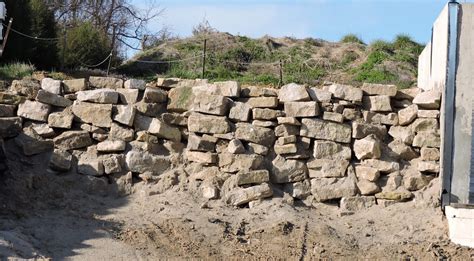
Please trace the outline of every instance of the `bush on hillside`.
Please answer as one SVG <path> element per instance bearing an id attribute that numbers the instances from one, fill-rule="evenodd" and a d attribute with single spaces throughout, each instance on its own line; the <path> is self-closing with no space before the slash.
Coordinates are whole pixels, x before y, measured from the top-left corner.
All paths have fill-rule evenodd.
<path id="1" fill-rule="evenodd" d="M 353 34 L 347 34 L 349 35 L 345 35 L 340 41 L 342 43 L 356 43 L 365 45 L 365 44 L 357 35 Z"/>

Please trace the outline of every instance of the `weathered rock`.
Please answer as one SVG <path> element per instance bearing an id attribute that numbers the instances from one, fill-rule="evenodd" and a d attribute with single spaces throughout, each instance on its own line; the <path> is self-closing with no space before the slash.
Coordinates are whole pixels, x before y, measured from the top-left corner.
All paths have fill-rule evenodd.
<path id="1" fill-rule="evenodd" d="M 377 96 L 365 96 L 363 99 L 365 107 L 366 108 L 371 111 L 376 112 L 391 112 L 392 110 L 391 104 L 390 101 L 390 97 L 385 95 L 379 95 Z"/>
<path id="2" fill-rule="evenodd" d="M 10 91 L 18 94 L 19 95 L 24 96 L 28 99 L 35 99 L 39 90 L 41 89 L 41 86 L 39 82 L 35 80 L 25 79 L 21 79 L 23 80 L 14 80 L 11 85 L 9 89 Z M 0 103 L 6 103 L 2 102 L 1 93 L 0 95 Z M 6 102 L 8 104 L 13 104 L 11 103 L 10 103 Z M 19 103 L 14 103 L 16 104 L 20 103 L 18 102 Z"/>
<path id="3" fill-rule="evenodd" d="M 87 90 L 88 86 L 87 85 L 86 79 L 82 78 L 81 79 L 63 80 L 63 89 L 64 93 L 69 94 Z"/>
<path id="4" fill-rule="evenodd" d="M 206 164 L 212 164 L 217 163 L 217 154 L 215 153 L 206 152 L 196 151 L 186 151 L 186 155 L 185 156 L 188 160 L 188 161 Z"/>
<path id="5" fill-rule="evenodd" d="M 309 170 L 309 178 L 334 178 L 345 177 L 347 168 L 349 165 L 349 161 L 341 159 L 314 159 L 307 162 L 307 167 Z"/>
<path id="6" fill-rule="evenodd" d="M 273 121 L 254 120 L 252 121 L 252 125 L 259 127 L 263 127 L 267 128 L 270 127 L 274 127 L 278 125 L 277 122 Z"/>
<path id="7" fill-rule="evenodd" d="M 247 86 L 241 88 L 241 97 L 262 97 L 260 96 L 267 97 L 277 97 L 278 95 L 276 90 L 271 88 L 264 88 L 257 86 Z"/>
<path id="8" fill-rule="evenodd" d="M 370 124 L 363 123 L 357 122 L 353 122 L 352 125 L 352 137 L 356 139 L 362 139 L 372 134 L 376 136 L 379 140 L 384 140 L 387 133 L 387 129 L 384 125 Z"/>
<path id="9" fill-rule="evenodd" d="M 355 179 L 355 177 L 351 177 L 337 178 L 317 178 L 311 180 L 311 191 L 316 200 L 322 202 L 334 199 L 337 199 L 345 197 L 351 197 L 357 194 L 357 189 Z"/>
<path id="10" fill-rule="evenodd" d="M 299 126 L 293 125 L 283 124 L 276 126 L 274 133 L 275 131 L 275 136 L 280 137 L 295 135 L 297 135 L 300 133 L 300 129 Z"/>
<path id="11" fill-rule="evenodd" d="M 77 167 L 77 171 L 82 174 L 94 176 L 100 176 L 104 174 L 104 168 L 103 163 L 101 159 L 97 158 L 97 156 L 91 153 L 83 153 L 79 158 Z"/>
<path id="12" fill-rule="evenodd" d="M 62 88 L 61 81 L 59 80 L 55 80 L 51 78 L 43 78 L 41 82 L 41 89 L 43 89 L 45 91 L 50 93 L 59 95 L 62 94 Z"/>
<path id="13" fill-rule="evenodd" d="M 16 106 L 14 105 L 0 104 L 0 117 L 12 117 L 16 116 Z"/>
<path id="14" fill-rule="evenodd" d="M 415 104 L 412 105 L 398 112 L 399 122 L 400 125 L 407 125 L 411 123 L 417 118 L 418 110 L 418 106 Z"/>
<path id="15" fill-rule="evenodd" d="M 422 89 L 415 87 L 413 88 L 402 89 L 397 91 L 397 96 L 396 94 L 395 99 L 402 100 L 406 99 L 407 100 L 413 100 L 417 95 L 421 93 Z"/>
<path id="16" fill-rule="evenodd" d="M 104 168 L 105 175 L 106 174 L 110 174 L 119 173 L 123 171 L 123 166 L 122 168 L 123 162 L 123 155 L 105 155 L 107 156 L 102 156 L 102 161 Z"/>
<path id="17" fill-rule="evenodd" d="M 393 125 L 398 125 L 399 123 L 399 118 L 397 114 L 398 113 L 392 113 L 384 114 L 366 111 L 363 112 L 364 121 L 368 123 L 376 124 Z"/>
<path id="18" fill-rule="evenodd" d="M 24 103 L 20 104 L 18 108 L 17 115 L 27 119 L 29 119 L 43 122 L 47 122 L 49 113 L 51 110 L 51 106 L 47 104 L 44 104 L 39 102 L 26 100 Z"/>
<path id="19" fill-rule="evenodd" d="M 19 117 L 9 117 L 7 118 L 0 118 L 0 137 L 3 138 L 9 138 L 17 136 L 22 130 L 22 119 Z"/>
<path id="20" fill-rule="evenodd" d="M 398 87 L 394 85 L 375 84 L 373 83 L 364 83 L 362 87 L 361 88 L 366 94 L 371 95 L 385 95 L 391 97 L 392 97 L 396 96 Z"/>
<path id="21" fill-rule="evenodd" d="M 237 174 L 237 183 L 239 186 L 246 185 L 255 184 L 259 184 L 267 182 L 269 182 L 270 175 L 268 170 L 256 170 L 254 171 L 242 171 L 238 173 Z"/>
<path id="22" fill-rule="evenodd" d="M 137 111 L 139 113 L 146 116 L 153 117 L 160 117 L 160 115 L 166 111 L 166 109 L 165 104 L 161 103 L 146 103 L 142 101 L 138 102 L 133 105 Z"/>
<path id="23" fill-rule="evenodd" d="M 440 158 L 440 153 L 438 149 L 436 148 L 434 148 L 422 147 L 420 151 L 421 156 L 421 160 L 426 161 L 438 161 Z"/>
<path id="24" fill-rule="evenodd" d="M 435 118 L 435 119 L 439 118 L 440 113 L 439 110 L 418 110 L 418 118 Z"/>
<path id="25" fill-rule="evenodd" d="M 121 140 L 106 140 L 97 144 L 97 151 L 100 152 L 107 152 L 105 153 L 114 152 L 121 152 L 125 150 L 126 145 L 125 141 Z"/>
<path id="26" fill-rule="evenodd" d="M 49 140 L 45 140 L 39 135 L 30 127 L 23 129 L 23 132 L 16 136 L 14 140 L 17 145 L 21 148 L 24 155 L 29 156 L 39 154 L 45 152 L 52 151 L 54 147 L 53 141 Z"/>
<path id="27" fill-rule="evenodd" d="M 369 135 L 363 139 L 357 140 L 354 143 L 354 151 L 355 155 L 359 160 L 368 159 L 377 159 L 381 157 L 381 150 L 380 141 L 374 136 L 376 135 Z"/>
<path id="28" fill-rule="evenodd" d="M 45 123 L 41 123 L 43 124 L 31 124 L 31 126 L 35 132 L 43 138 L 50 138 L 56 136 L 56 134 L 54 130 L 47 124 Z"/>
<path id="29" fill-rule="evenodd" d="M 319 115 L 319 107 L 317 103 L 318 102 L 311 101 L 309 102 L 285 102 L 284 107 L 285 112 L 286 116 L 291 117 L 314 117 Z"/>
<path id="30" fill-rule="evenodd" d="M 184 116 L 176 113 L 163 113 L 161 116 L 162 120 L 166 123 L 172 125 L 182 126 L 186 126 L 188 125 L 188 121 L 187 117 Z"/>
<path id="31" fill-rule="evenodd" d="M 230 110 L 229 115 L 229 119 L 237 121 L 241 121 L 245 122 L 249 120 L 250 116 L 250 111 L 251 113 L 252 108 L 251 106 L 245 103 L 239 102 L 234 102 L 231 107 Z"/>
<path id="32" fill-rule="evenodd" d="M 282 111 L 265 108 L 254 108 L 252 111 L 253 119 L 260 120 L 274 120 L 278 118 L 276 117 L 280 117 L 284 116 L 284 113 Z"/>
<path id="33" fill-rule="evenodd" d="M 56 149 L 55 149 L 51 155 L 49 166 L 52 170 L 63 172 L 67 172 L 71 168 L 72 160 L 72 155 L 68 152 L 64 150 Z"/>
<path id="34" fill-rule="evenodd" d="M 179 87 L 181 88 L 177 88 L 171 89 L 168 93 L 168 103 L 167 107 L 168 111 L 177 112 L 182 112 L 187 111 L 191 109 L 193 104 L 195 95 L 194 95 L 192 87 Z"/>
<path id="35" fill-rule="evenodd" d="M 357 186 L 359 190 L 362 195 L 373 195 L 381 191 L 380 187 L 377 184 L 364 179 L 357 181 Z"/>
<path id="36" fill-rule="evenodd" d="M 277 118 L 278 124 L 283 124 L 299 126 L 302 124 L 296 118 L 292 117 L 279 117 Z"/>
<path id="37" fill-rule="evenodd" d="M 391 126 L 389 130 L 389 135 L 395 139 L 399 140 L 403 142 L 408 145 L 411 145 L 413 142 L 415 135 L 415 134 L 412 129 L 413 128 L 408 127 L 396 126 Z"/>
<path id="38" fill-rule="evenodd" d="M 259 155 L 251 154 L 233 154 L 224 152 L 218 155 L 219 163 L 218 164 L 222 171 L 226 172 L 233 173 L 240 171 L 256 170 L 260 168 L 263 162 L 263 157 Z"/>
<path id="39" fill-rule="evenodd" d="M 269 150 L 268 147 L 259 144 L 253 143 L 249 143 L 248 145 L 248 149 L 249 153 L 251 153 L 265 156 L 266 155 L 267 155 Z"/>
<path id="40" fill-rule="evenodd" d="M 188 138 L 187 149 L 191 151 L 202 151 L 213 152 L 215 151 L 216 141 L 209 138 L 209 136 L 204 135 L 203 137 L 191 134 Z"/>
<path id="41" fill-rule="evenodd" d="M 323 119 L 329 121 L 331 121 L 341 123 L 344 121 L 344 116 L 342 114 L 338 113 L 325 111 L 323 115 Z"/>
<path id="42" fill-rule="evenodd" d="M 107 134 L 103 134 L 93 133 L 92 136 L 93 139 L 100 142 L 105 141 L 108 137 L 108 135 Z"/>
<path id="43" fill-rule="evenodd" d="M 440 169 L 440 165 L 437 162 L 433 161 L 420 161 L 419 163 L 418 161 L 417 167 L 418 171 L 423 172 L 435 173 L 439 173 Z"/>
<path id="44" fill-rule="evenodd" d="M 112 110 L 113 106 L 110 104 L 96 104 L 92 103 L 82 102 L 75 101 L 72 107 L 72 111 L 79 121 L 92 124 L 98 127 L 110 127 L 112 122 Z"/>
<path id="45" fill-rule="evenodd" d="M 223 116 L 227 114 L 228 108 L 228 98 L 218 95 L 210 95 L 202 92 L 196 94 L 192 106 L 192 110 L 208 114 L 219 115 Z"/>
<path id="46" fill-rule="evenodd" d="M 419 157 L 418 153 L 415 152 L 411 147 L 406 145 L 406 144 L 399 140 L 395 140 L 388 144 L 388 146 L 392 152 L 396 154 L 400 159 L 406 160 L 408 161 L 413 159 Z"/>
<path id="47" fill-rule="evenodd" d="M 263 145 L 268 147 L 272 146 L 275 140 L 275 135 L 272 129 L 265 128 L 261 127 L 257 127 L 247 123 L 238 123 L 236 127 L 237 127 L 235 134 L 235 138 L 238 139 L 255 143 Z"/>
<path id="48" fill-rule="evenodd" d="M 315 88 L 310 88 L 307 90 L 312 100 L 315 101 L 323 103 L 327 103 L 331 102 L 332 94 L 332 93 L 321 89 Z"/>
<path id="49" fill-rule="evenodd" d="M 310 97 L 307 91 L 305 86 L 293 83 L 291 83 L 281 87 L 279 91 L 278 99 L 283 103 L 284 102 L 301 101 L 309 101 Z"/>
<path id="50" fill-rule="evenodd" d="M 274 148 L 275 153 L 280 155 L 296 153 L 297 151 L 297 145 L 295 144 L 290 144 L 280 145 L 276 144 L 275 143 Z"/>
<path id="51" fill-rule="evenodd" d="M 145 89 L 145 90 L 143 98 L 144 102 L 151 103 L 163 103 L 167 102 L 168 95 L 166 91 L 161 89 L 152 87 L 149 87 Z"/>
<path id="52" fill-rule="evenodd" d="M 383 199 L 388 200 L 401 201 L 401 202 L 410 200 L 413 196 L 414 195 L 410 192 L 405 190 L 398 190 L 396 191 L 385 191 L 375 194 L 376 199 Z"/>
<path id="53" fill-rule="evenodd" d="M 298 138 L 294 135 L 290 135 L 292 136 L 287 136 L 278 138 L 277 142 L 275 143 L 278 145 L 284 145 L 294 143 L 296 143 L 297 139 Z"/>
<path id="54" fill-rule="evenodd" d="M 362 162 L 362 165 L 367 166 L 374 168 L 378 170 L 382 173 L 389 173 L 400 170 L 400 164 L 397 162 L 393 162 L 375 159 L 367 159 Z"/>
<path id="55" fill-rule="evenodd" d="M 109 89 L 114 89 L 123 88 L 123 80 L 121 79 L 109 77 L 100 77 L 90 76 L 89 79 L 90 86 L 100 89 L 108 88 Z"/>
<path id="56" fill-rule="evenodd" d="M 377 169 L 370 167 L 359 165 L 355 167 L 355 169 L 356 175 L 359 180 L 362 179 L 364 179 L 369 181 L 374 182 L 378 180 L 380 176 L 380 172 Z"/>
<path id="57" fill-rule="evenodd" d="M 86 147 L 92 145 L 92 140 L 88 132 L 84 131 L 67 131 L 53 139 L 56 148 L 60 148 L 66 150 L 78 149 Z"/>
<path id="58" fill-rule="evenodd" d="M 215 134 L 224 134 L 230 132 L 230 125 L 226 118 L 226 117 L 207 115 L 196 113 L 192 113 L 188 118 L 188 130 L 192 132 L 200 133 Z"/>
<path id="59" fill-rule="evenodd" d="M 124 104 L 133 104 L 137 102 L 138 102 L 139 94 L 139 90 L 135 89 L 126 89 L 120 88 L 122 89 L 116 89 L 115 91 L 117 92 L 120 102 Z"/>
<path id="60" fill-rule="evenodd" d="M 417 104 L 420 108 L 429 109 L 439 109 L 441 101 L 441 94 L 439 91 L 433 90 L 429 90 L 431 91 L 426 91 L 419 94 L 413 99 L 413 104 Z"/>
<path id="61" fill-rule="evenodd" d="M 271 178 L 272 182 L 277 183 L 282 183 L 295 182 L 302 181 L 306 179 L 308 170 L 306 165 L 304 161 L 296 160 L 287 160 L 281 156 L 277 156 L 272 162 L 272 167 Z"/>
<path id="62" fill-rule="evenodd" d="M 245 153 L 245 149 L 241 141 L 237 139 L 234 139 L 229 142 L 228 147 L 227 149 L 229 153 L 236 154 L 240 154 Z"/>
<path id="63" fill-rule="evenodd" d="M 439 125 L 437 119 L 427 118 L 418 118 L 420 119 L 416 119 L 410 126 L 412 127 L 413 131 L 417 133 L 420 132 L 434 131 L 439 129 Z"/>
<path id="64" fill-rule="evenodd" d="M 403 177 L 403 186 L 409 191 L 414 191 L 422 189 L 428 185 L 430 181 L 430 178 L 416 171 L 412 171 L 408 173 L 406 173 Z"/>
<path id="65" fill-rule="evenodd" d="M 133 150 L 126 153 L 126 165 L 129 171 L 140 173 L 143 173 L 148 171 L 156 175 L 162 174 L 165 170 L 169 168 L 170 164 L 169 158 L 165 156 L 159 156 L 151 154 L 147 152 Z"/>
<path id="66" fill-rule="evenodd" d="M 351 86 L 345 85 L 335 84 L 333 84 L 325 88 L 326 90 L 333 94 L 334 97 L 340 99 L 353 102 L 361 102 L 363 97 L 363 91 L 360 89 Z"/>
<path id="67" fill-rule="evenodd" d="M 134 130 L 132 129 L 127 128 L 115 123 L 112 123 L 111 126 L 110 130 L 109 135 L 110 138 L 115 140 L 117 139 L 129 142 L 130 140 L 131 142 L 134 138 Z"/>
<path id="68" fill-rule="evenodd" d="M 392 172 L 387 175 L 382 175 L 380 178 L 378 183 L 379 183 L 382 188 L 382 191 L 394 191 L 398 189 L 402 184 L 402 176 L 401 176 L 399 171 L 395 171 L 393 172 Z"/>
<path id="69" fill-rule="evenodd" d="M 18 105 L 19 104 L 24 102 L 26 98 L 18 95 L 15 95 L 10 93 L 0 92 L 0 104 Z M 35 96 L 31 99 L 33 99 L 37 96 Z M 37 91 L 34 93 L 37 94 Z"/>
<path id="70" fill-rule="evenodd" d="M 74 116 L 71 111 L 72 110 L 67 109 L 61 112 L 59 112 L 51 113 L 48 117 L 48 125 L 51 127 L 56 128 L 67 129 L 71 129 L 74 117 Z"/>
<path id="71" fill-rule="evenodd" d="M 352 152 L 349 146 L 344 146 L 344 145 L 329 141 L 324 141 L 316 140 L 314 143 L 314 152 L 313 154 L 314 158 L 319 159 L 343 159 L 350 160 L 352 156 Z"/>
<path id="72" fill-rule="evenodd" d="M 146 117 L 147 116 L 136 115 L 134 123 L 135 128 L 139 130 L 145 130 L 152 134 L 157 136 L 161 138 L 172 140 L 177 142 L 181 141 L 181 133 L 179 129 L 171 126 L 160 120 L 161 119 Z"/>
<path id="73" fill-rule="evenodd" d="M 39 90 L 36 99 L 39 102 L 46 104 L 48 104 L 59 107 L 67 107 L 71 105 L 72 105 L 72 101 L 63 97 L 59 95 L 42 90 Z"/>
<path id="74" fill-rule="evenodd" d="M 212 84 L 206 84 L 197 86 L 193 88 L 195 91 L 200 92 L 204 92 L 211 95 L 218 95 L 228 97 L 233 97 L 238 98 L 240 95 L 241 90 L 240 85 L 238 82 L 234 81 L 226 81 L 224 82 L 216 82 Z"/>
<path id="75" fill-rule="evenodd" d="M 233 190 L 227 194 L 225 199 L 226 203 L 235 206 L 239 206 L 248 203 L 252 201 L 269 197 L 273 196 L 273 192 L 271 188 L 267 183 L 247 188 L 237 188 Z"/>
<path id="76" fill-rule="evenodd" d="M 94 90 L 90 90 L 77 92 L 77 100 L 79 101 L 96 103 L 107 104 L 116 104 L 118 101 L 118 94 L 115 90 L 109 89 L 98 89 Z"/>
<path id="77" fill-rule="evenodd" d="M 253 98 L 243 99 L 241 100 L 253 108 L 274 108 L 278 107 L 279 101 L 277 97 L 257 97 Z"/>
<path id="78" fill-rule="evenodd" d="M 413 142 L 413 146 L 416 147 L 425 147 L 436 148 L 440 148 L 441 143 L 441 139 L 439 134 L 429 131 L 422 131 L 424 132 L 420 132 L 414 137 Z"/>
<path id="79" fill-rule="evenodd" d="M 300 133 L 301 137 L 302 136 L 319 139 L 334 141 L 344 143 L 351 143 L 351 134 L 352 130 L 350 125 L 343 124 L 331 122 L 327 122 L 319 119 L 315 119 L 303 118 Z"/>
<path id="80" fill-rule="evenodd" d="M 309 180 L 303 180 L 305 181 L 284 184 L 283 191 L 295 198 L 302 200 L 306 199 L 311 193 L 311 184 Z"/>
<path id="81" fill-rule="evenodd" d="M 136 113 L 136 109 L 134 106 L 130 105 L 117 105 L 114 107 L 113 114 L 113 119 L 118 122 L 128 126 L 132 126 L 133 125 Z"/>
<path id="82" fill-rule="evenodd" d="M 344 108 L 342 113 L 344 118 L 344 119 L 349 120 L 355 120 L 359 118 L 360 118 L 361 112 L 357 110 L 352 108 Z"/>
<path id="83" fill-rule="evenodd" d="M 340 206 L 341 211 L 347 211 L 351 212 L 363 210 L 371 207 L 375 205 L 376 205 L 375 197 L 371 196 L 362 196 L 360 197 L 345 197 L 341 199 Z"/>

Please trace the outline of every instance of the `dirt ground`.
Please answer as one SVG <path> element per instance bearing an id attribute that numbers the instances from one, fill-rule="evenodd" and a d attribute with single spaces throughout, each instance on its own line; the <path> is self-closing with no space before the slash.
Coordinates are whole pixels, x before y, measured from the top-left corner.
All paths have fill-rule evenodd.
<path id="1" fill-rule="evenodd" d="M 419 194 L 415 201 L 395 204 L 385 207 L 378 205 L 351 215 L 343 215 L 336 204 L 315 203 L 310 206 L 297 201 L 292 205 L 282 198 L 275 198 L 257 203 L 250 208 L 231 208 L 218 201 L 207 201 L 195 195 L 186 178 L 182 178 L 180 183 L 160 194 L 151 195 L 158 188 L 135 180 L 130 196 L 118 196 L 120 188 L 101 180 L 72 173 L 60 175 L 48 172 L 45 167 L 45 154 L 27 159 L 12 151 L 8 156 L 10 170 L 4 174 L 0 186 L 1 193 L 0 218 L 0 258 L 26 258 L 64 260 L 144 260 L 197 258 L 202 259 L 280 259 L 301 260 L 324 259 L 344 260 L 351 259 L 411 259 L 430 260 L 437 259 L 474 260 L 474 250 L 451 244 L 447 237 L 447 223 L 439 208 L 431 206 L 434 187 Z"/>

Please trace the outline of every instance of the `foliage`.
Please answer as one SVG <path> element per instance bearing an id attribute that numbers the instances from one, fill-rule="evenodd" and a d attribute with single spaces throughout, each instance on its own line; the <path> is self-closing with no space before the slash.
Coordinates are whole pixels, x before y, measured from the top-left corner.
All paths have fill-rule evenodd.
<path id="1" fill-rule="evenodd" d="M 79 24 L 69 31 L 67 35 L 68 40 L 66 47 L 61 41 L 59 45 L 60 52 L 64 54 L 64 67 L 69 68 L 75 68 L 81 66 L 87 67 L 88 66 L 95 65 L 103 61 L 111 51 L 111 44 L 105 32 L 98 30 L 89 22 Z M 100 68 L 104 68 L 109 64 L 105 63 L 98 67 Z"/>
<path id="2" fill-rule="evenodd" d="M 27 76 L 31 76 L 35 70 L 35 68 L 32 64 L 28 64 L 19 62 L 14 62 L 12 63 L 5 64 L 1 66 L 0 67 L 0 78 L 3 79 L 7 79 L 9 80 L 14 79 L 19 79 L 23 78 Z"/>
<path id="3" fill-rule="evenodd" d="M 357 35 L 353 34 L 349 34 L 344 36 L 343 36 L 341 40 L 339 41 L 342 43 L 354 43 L 361 44 L 365 45 L 365 44 Z"/>

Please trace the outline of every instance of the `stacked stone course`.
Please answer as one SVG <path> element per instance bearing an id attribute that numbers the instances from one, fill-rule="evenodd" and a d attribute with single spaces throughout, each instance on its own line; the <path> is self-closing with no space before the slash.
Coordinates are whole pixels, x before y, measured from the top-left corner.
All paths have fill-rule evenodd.
<path id="1" fill-rule="evenodd" d="M 440 93 L 433 91 L 424 92 L 416 88 L 398 90 L 396 86 L 366 83 L 360 88 L 338 84 L 328 84 L 318 89 L 292 83 L 277 89 L 250 86 L 244 87 L 233 81 L 210 83 L 205 80 L 161 79 L 152 83 L 134 79 L 127 80 L 105 77 L 90 77 L 89 81 L 82 79 L 60 81 L 46 78 L 40 82 L 33 80 L 15 80 L 8 90 L 0 92 L 0 137 L 6 140 L 13 139 L 26 156 L 50 152 L 50 169 L 57 172 L 72 172 L 99 177 L 107 176 L 118 183 L 121 177 L 135 175 L 146 181 L 152 180 L 177 166 L 184 166 L 189 179 L 200 181 L 200 196 L 210 199 L 221 199 L 231 205 L 238 206 L 285 193 L 296 199 L 323 202 L 343 199 L 340 206 L 369 206 L 379 202 L 387 203 L 413 199 L 413 191 L 423 189 L 439 172 L 440 144 L 439 121 Z"/>

